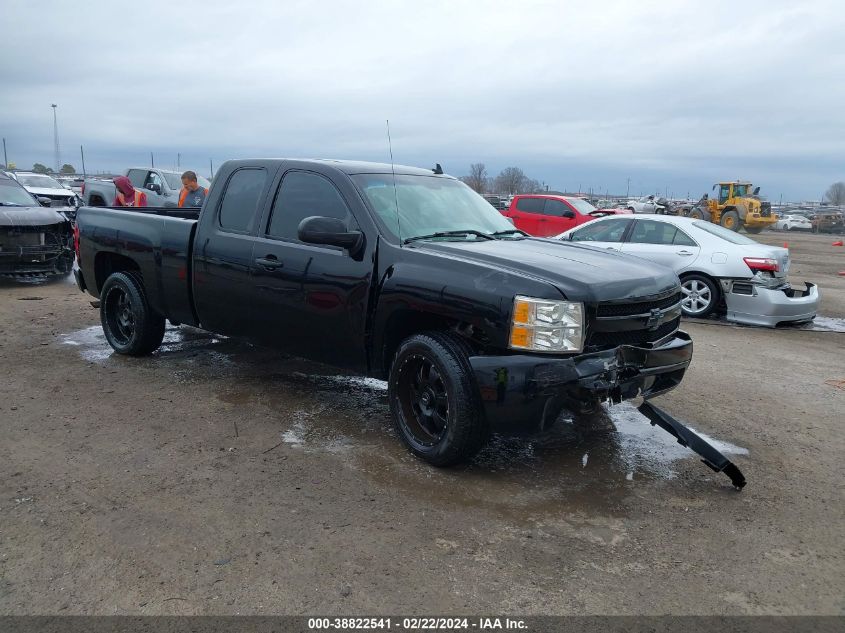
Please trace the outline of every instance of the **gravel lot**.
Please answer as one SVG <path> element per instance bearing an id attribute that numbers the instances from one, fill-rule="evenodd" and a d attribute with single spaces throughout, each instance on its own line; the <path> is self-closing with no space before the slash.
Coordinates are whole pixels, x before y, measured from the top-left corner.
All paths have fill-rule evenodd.
<path id="1" fill-rule="evenodd" d="M 0 388 L 0 614 L 165 614 L 380 613 L 448 614 L 843 614 L 843 431 L 845 391 L 831 382 L 845 379 L 845 333 L 794 329 L 767 330 L 708 323 L 685 324 L 695 341 L 695 358 L 682 386 L 659 401 L 669 412 L 721 443 L 750 481 L 741 493 L 625 405 L 585 420 L 563 420 L 542 438 L 498 438 L 471 466 L 438 471 L 409 456 L 391 430 L 383 385 L 194 330 L 172 329 L 162 350 L 150 359 L 129 359 L 112 355 L 103 338 L 96 312 L 68 278 L 37 285 L 0 282 L 0 361 L 6 369 Z M 793 279 L 817 281 L 823 291 L 820 326 L 842 327 L 845 317 L 845 249 L 830 246 L 836 237 L 765 233 L 760 241 L 791 245 Z"/>

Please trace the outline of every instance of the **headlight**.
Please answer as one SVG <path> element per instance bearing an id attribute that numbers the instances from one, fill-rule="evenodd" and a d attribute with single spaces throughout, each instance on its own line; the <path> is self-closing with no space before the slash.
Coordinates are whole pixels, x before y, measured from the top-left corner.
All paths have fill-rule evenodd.
<path id="1" fill-rule="evenodd" d="M 522 296 L 515 296 L 509 348 L 542 352 L 579 352 L 583 350 L 584 328 L 584 312 L 582 303 L 539 299 Z"/>

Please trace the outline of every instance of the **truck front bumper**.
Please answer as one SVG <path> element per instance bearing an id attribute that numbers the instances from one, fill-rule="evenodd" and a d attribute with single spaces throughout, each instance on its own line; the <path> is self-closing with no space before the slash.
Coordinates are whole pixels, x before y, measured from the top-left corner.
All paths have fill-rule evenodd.
<path id="1" fill-rule="evenodd" d="M 802 290 L 788 287 L 777 289 L 770 289 L 760 285 L 734 282 L 725 296 L 728 320 L 739 323 L 770 327 L 774 327 L 781 323 L 796 323 L 810 321 L 816 316 L 819 302 L 819 290 L 815 284 L 805 282 L 806 288 Z"/>
<path id="2" fill-rule="evenodd" d="M 551 424 L 563 408 L 577 410 L 601 400 L 610 399 L 617 402 L 639 396 L 653 397 L 669 391 L 679 384 L 691 360 L 693 344 L 688 334 L 679 330 L 668 342 L 652 347 L 623 345 L 614 349 L 566 358 L 545 357 L 540 355 L 474 356 L 469 358 L 488 422 L 497 429 L 534 430 Z"/>

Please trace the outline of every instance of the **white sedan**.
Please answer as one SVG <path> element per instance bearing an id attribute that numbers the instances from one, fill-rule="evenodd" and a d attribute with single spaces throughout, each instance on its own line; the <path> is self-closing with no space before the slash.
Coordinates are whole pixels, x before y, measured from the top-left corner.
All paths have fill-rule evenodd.
<path id="1" fill-rule="evenodd" d="M 789 264 L 788 249 L 761 244 L 746 236 L 706 221 L 676 216 L 610 216 L 592 221 L 565 232 L 555 238 L 636 256 L 670 267 L 679 275 L 682 287 L 681 309 L 685 316 L 702 318 L 721 310 L 725 310 L 729 321 L 773 327 L 781 323 L 811 321 L 816 315 L 820 292 L 815 284 L 805 283 L 806 289 L 793 289 L 786 280 Z"/>
<path id="2" fill-rule="evenodd" d="M 808 218 L 802 215 L 792 214 L 794 215 L 786 215 L 778 219 L 775 228 L 782 230 L 794 231 L 799 230 L 812 231 L 812 223 Z"/>

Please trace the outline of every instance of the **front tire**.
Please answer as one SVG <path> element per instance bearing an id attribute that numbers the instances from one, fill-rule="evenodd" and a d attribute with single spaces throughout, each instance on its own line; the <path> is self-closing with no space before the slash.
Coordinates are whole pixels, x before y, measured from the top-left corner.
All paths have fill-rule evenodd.
<path id="1" fill-rule="evenodd" d="M 430 332 L 411 336 L 401 343 L 391 366 L 388 384 L 388 394 L 393 419 L 399 436 L 413 454 L 436 466 L 447 466 L 466 461 L 473 457 L 488 439 L 488 427 L 473 379 L 469 359 L 470 349 L 466 342 L 455 334 L 441 332 Z"/>
<path id="2" fill-rule="evenodd" d="M 725 212 L 721 215 L 720 222 L 721 226 L 737 233 L 741 227 L 741 223 L 739 215 L 736 210 L 730 210 Z"/>
<path id="3" fill-rule="evenodd" d="M 141 274 L 136 271 L 125 271 L 111 274 L 104 284 L 100 294 L 100 313 L 103 330 L 109 344 L 117 353 L 132 356 L 141 356 L 150 354 L 158 348 L 163 340 L 165 328 L 165 318 L 152 310 L 147 299 Z"/>
<path id="4" fill-rule="evenodd" d="M 714 281 L 705 275 L 697 274 L 690 274 L 683 277 L 681 281 L 682 297 L 681 308 L 684 316 L 696 318 L 704 318 L 713 313 L 718 305 L 720 295 L 718 287 Z"/>

